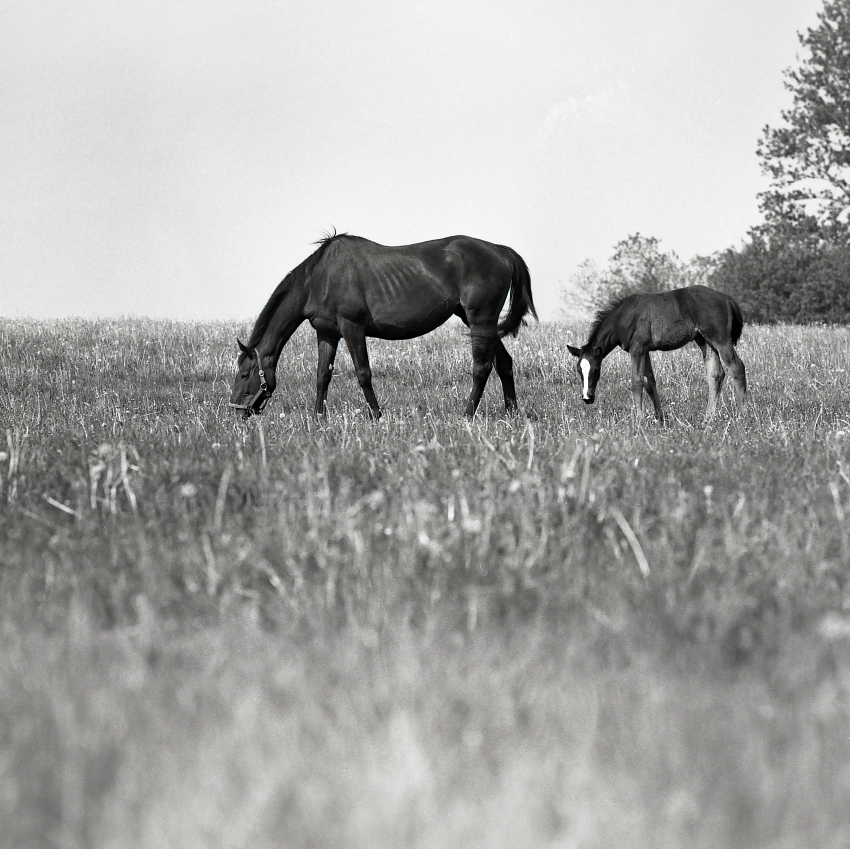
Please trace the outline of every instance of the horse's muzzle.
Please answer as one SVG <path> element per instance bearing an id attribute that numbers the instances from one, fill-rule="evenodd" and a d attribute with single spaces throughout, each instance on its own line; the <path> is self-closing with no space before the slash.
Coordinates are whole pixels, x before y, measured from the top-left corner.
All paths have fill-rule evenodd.
<path id="1" fill-rule="evenodd" d="M 252 416 L 263 412 L 271 396 L 271 392 L 265 387 L 261 387 L 251 400 L 245 404 L 238 404 L 230 402 L 229 406 L 234 409 L 243 411 L 243 420 L 246 420 Z"/>
<path id="2" fill-rule="evenodd" d="M 586 405 L 590 405 L 594 403 L 595 398 L 593 397 L 586 398 L 582 397 L 584 398 L 582 399 Z"/>

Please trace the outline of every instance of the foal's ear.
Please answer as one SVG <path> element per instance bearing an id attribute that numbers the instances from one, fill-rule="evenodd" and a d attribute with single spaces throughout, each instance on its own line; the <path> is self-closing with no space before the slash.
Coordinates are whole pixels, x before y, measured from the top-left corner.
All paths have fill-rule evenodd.
<path id="1" fill-rule="evenodd" d="M 568 344 L 567 346 L 569 353 L 573 355 L 574 357 L 579 358 L 581 354 L 581 350 L 575 347 Z"/>
<path id="2" fill-rule="evenodd" d="M 239 348 L 241 352 L 247 356 L 251 356 L 251 350 L 238 339 L 238 336 L 236 340 Z"/>

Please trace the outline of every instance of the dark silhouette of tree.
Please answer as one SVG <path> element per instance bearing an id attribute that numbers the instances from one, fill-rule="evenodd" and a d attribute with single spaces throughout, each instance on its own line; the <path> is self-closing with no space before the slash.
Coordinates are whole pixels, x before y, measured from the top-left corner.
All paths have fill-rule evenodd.
<path id="1" fill-rule="evenodd" d="M 806 323 L 811 322 L 850 323 L 850 248 L 823 243 L 814 247 L 803 239 L 775 237 L 768 239 L 763 233 L 753 232 L 749 241 L 739 250 L 731 248 L 719 255 L 717 267 L 709 277 L 708 284 L 733 296 L 741 307 L 746 321 L 758 323 Z"/>

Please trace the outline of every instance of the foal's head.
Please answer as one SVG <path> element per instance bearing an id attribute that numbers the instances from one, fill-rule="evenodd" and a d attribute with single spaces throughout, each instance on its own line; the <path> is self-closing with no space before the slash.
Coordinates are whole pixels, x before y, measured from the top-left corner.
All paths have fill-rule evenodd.
<path id="1" fill-rule="evenodd" d="M 595 392 L 601 371 L 601 363 L 603 359 L 602 351 L 600 347 L 589 344 L 581 348 L 567 345 L 569 352 L 578 359 L 577 368 L 581 379 L 582 391 L 582 400 L 587 404 L 592 404 L 595 399 Z"/>

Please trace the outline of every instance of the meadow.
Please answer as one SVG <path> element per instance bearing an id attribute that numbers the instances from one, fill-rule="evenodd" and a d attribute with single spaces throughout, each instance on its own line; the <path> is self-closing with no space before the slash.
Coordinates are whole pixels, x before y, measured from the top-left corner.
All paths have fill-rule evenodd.
<path id="1" fill-rule="evenodd" d="M 844 327 L 746 327 L 739 351 L 747 367 L 752 404 L 739 416 L 726 388 L 715 424 L 702 426 L 707 389 L 696 347 L 653 358 L 669 424 L 631 427 L 627 355 L 606 359 L 595 407 L 582 406 L 567 342 L 581 342 L 581 328 L 534 323 L 509 342 L 522 415 L 506 417 L 495 374 L 473 422 L 462 416 L 470 381 L 468 341 L 457 324 L 410 343 L 370 342 L 374 383 L 385 417 L 371 422 L 347 353 L 341 346 L 326 420 L 314 419 L 315 337 L 303 327 L 286 347 L 267 414 L 244 423 L 227 407 L 240 325 L 128 321 L 0 322 L 0 811 L 4 844 L 19 849 L 262 847 L 843 847 L 850 845 L 850 334 Z"/>

